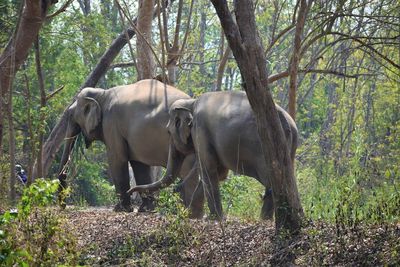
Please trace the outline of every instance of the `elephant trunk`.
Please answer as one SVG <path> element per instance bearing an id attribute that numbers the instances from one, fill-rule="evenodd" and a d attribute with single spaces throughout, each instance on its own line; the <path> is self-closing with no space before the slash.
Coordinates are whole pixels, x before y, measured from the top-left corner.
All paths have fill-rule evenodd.
<path id="1" fill-rule="evenodd" d="M 76 140 L 76 136 L 81 132 L 80 128 L 71 118 L 68 122 L 68 126 L 67 131 L 65 138 L 66 140 L 60 164 L 59 166 L 58 177 L 60 183 L 58 191 L 59 193 L 59 199 L 60 203 L 64 208 L 65 206 L 64 200 L 62 196 L 62 192 L 67 186 L 66 175 L 65 168 L 69 159 L 70 154 L 74 146 Z"/>
<path id="2" fill-rule="evenodd" d="M 151 184 L 136 186 L 130 189 L 127 193 L 132 194 L 133 192 L 137 192 L 147 194 L 154 192 L 169 186 L 175 181 L 182 166 L 185 157 L 182 153 L 178 152 L 173 144 L 171 139 L 170 141 L 168 159 L 167 168 L 165 176 L 160 180 Z"/>

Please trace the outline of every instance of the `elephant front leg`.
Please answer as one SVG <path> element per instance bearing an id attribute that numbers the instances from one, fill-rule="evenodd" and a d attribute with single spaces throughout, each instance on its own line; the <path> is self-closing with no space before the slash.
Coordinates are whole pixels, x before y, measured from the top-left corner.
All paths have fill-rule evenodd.
<path id="1" fill-rule="evenodd" d="M 151 167 L 147 165 L 140 162 L 134 161 L 130 161 L 130 163 L 132 167 L 134 173 L 136 185 L 143 185 L 150 184 L 152 183 L 154 179 L 152 179 L 152 171 Z M 155 208 L 155 199 L 153 195 L 148 195 L 144 197 L 142 197 L 142 203 L 139 208 L 137 212 L 144 212 L 153 211 Z"/>
<path id="2" fill-rule="evenodd" d="M 189 208 L 190 214 L 190 218 L 199 219 L 203 217 L 204 213 L 204 202 L 205 198 L 204 194 L 203 183 L 199 179 L 199 166 L 194 154 L 193 154 L 186 157 L 183 164 L 180 174 L 181 177 L 184 177 L 183 181 L 175 188 L 175 192 L 179 193 L 184 204 L 186 208 Z"/>
<path id="3" fill-rule="evenodd" d="M 202 173 L 202 179 L 205 185 L 205 193 L 207 198 L 209 210 L 210 210 L 212 220 L 213 219 L 222 220 L 223 218 L 222 204 L 221 201 L 219 188 L 218 173 L 210 170 L 203 170 Z"/>
<path id="4" fill-rule="evenodd" d="M 119 198 L 119 201 L 114 208 L 114 211 L 121 212 L 119 211 L 129 212 L 133 211 L 131 204 L 130 194 L 126 194 L 130 187 L 129 179 L 128 162 L 122 160 L 118 160 L 115 158 L 109 158 L 109 162 L 111 175 L 115 186 L 116 192 Z"/>

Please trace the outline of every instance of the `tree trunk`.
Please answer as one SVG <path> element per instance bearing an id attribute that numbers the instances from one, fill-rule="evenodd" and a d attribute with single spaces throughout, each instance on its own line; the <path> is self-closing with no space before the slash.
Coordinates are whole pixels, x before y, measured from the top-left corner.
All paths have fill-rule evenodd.
<path id="1" fill-rule="evenodd" d="M 289 113 L 294 120 L 296 116 L 296 102 L 297 80 L 298 70 L 300 59 L 300 54 L 302 35 L 306 18 L 307 17 L 308 5 L 306 0 L 300 0 L 300 6 L 297 18 L 293 49 L 292 56 L 290 63 L 289 69 L 290 74 L 289 87 L 289 101 L 288 105 L 289 109 Z"/>
<path id="2" fill-rule="evenodd" d="M 0 108 L 0 156 L 2 156 L 3 151 L 2 142 L 3 134 L 4 110 L 3 103 L 6 96 L 11 91 L 12 85 L 16 72 L 27 57 L 30 49 L 37 36 L 42 25 L 46 18 L 47 11 L 52 4 L 56 2 L 55 0 L 26 0 L 23 4 L 23 9 L 15 32 L 10 39 L 6 47 L 0 57 L 0 88 L 2 100 Z"/>
<path id="3" fill-rule="evenodd" d="M 39 86 L 40 92 L 40 118 L 38 130 L 38 146 L 37 157 L 38 169 L 37 173 L 38 177 L 44 177 L 43 172 L 42 155 L 43 145 L 44 133 L 45 117 L 44 110 L 43 110 L 46 106 L 46 96 L 45 87 L 42 69 L 41 66 L 40 57 L 39 38 L 38 36 L 35 42 L 35 60 Z"/>
<path id="4" fill-rule="evenodd" d="M 319 135 L 319 144 L 321 156 L 325 159 L 330 156 L 332 149 L 333 145 L 333 141 L 329 135 L 328 137 L 328 133 L 335 120 L 336 120 L 335 115 L 335 110 L 337 110 L 338 104 L 338 97 L 336 92 L 337 84 L 333 83 L 329 83 L 326 87 L 329 105 L 327 106 L 326 119 L 323 123 L 320 130 Z"/>
<path id="5" fill-rule="evenodd" d="M 15 167 L 16 163 L 15 158 L 15 133 L 13 117 L 13 111 L 12 94 L 11 89 L 8 93 L 8 101 L 7 105 L 8 115 L 8 120 L 9 140 L 9 144 L 10 166 L 10 199 L 13 204 L 15 203 L 16 197 L 16 176 Z"/>
<path id="6" fill-rule="evenodd" d="M 231 50 L 229 46 L 228 45 L 221 59 L 220 63 L 218 67 L 217 75 L 217 79 L 215 85 L 215 91 L 221 91 L 222 81 L 225 70 L 226 65 L 231 54 Z"/>
<path id="7" fill-rule="evenodd" d="M 271 93 L 268 88 L 268 77 L 266 65 L 266 60 L 263 47 L 257 31 L 252 0 L 234 1 L 236 18 L 237 23 L 235 23 L 225 0 L 211 0 L 216 10 L 225 34 L 239 67 L 250 104 L 255 114 L 258 131 L 262 142 L 262 146 L 267 166 L 270 166 L 269 173 L 273 194 L 275 209 L 275 220 L 277 232 L 281 229 L 287 229 L 291 231 L 298 231 L 301 226 L 301 221 L 303 214 L 294 174 L 294 164 L 291 159 L 289 149 L 287 145 L 284 133 Z"/>
<path id="8" fill-rule="evenodd" d="M 33 181 L 33 176 L 32 176 L 34 164 L 35 142 L 34 132 L 33 127 L 31 109 L 27 107 L 27 125 L 28 129 L 27 134 L 29 138 L 26 139 L 28 139 L 28 143 L 29 149 L 26 150 L 31 152 L 27 152 L 28 156 L 28 169 L 27 167 L 28 172 L 27 176 L 28 180 L 27 181 L 27 185 L 30 185 Z M 24 69 L 25 91 L 25 97 L 26 105 L 31 108 L 32 103 L 32 99 L 31 92 L 29 84 L 28 76 L 27 76 L 25 68 Z"/>
<path id="9" fill-rule="evenodd" d="M 180 56 L 179 54 L 180 50 L 179 43 L 180 28 L 183 9 L 183 0 L 179 0 L 178 6 L 178 10 L 174 34 L 173 43 L 171 47 L 168 41 L 165 42 L 165 46 L 167 53 L 167 62 L 168 80 L 169 84 L 173 85 L 176 83 L 177 77 L 177 62 Z M 166 37 L 168 37 L 168 31 L 167 20 L 164 20 L 164 33 Z M 166 15 L 164 15 L 164 18 L 166 18 Z M 168 40 L 168 38 L 165 38 L 165 40 Z"/>
<path id="10" fill-rule="evenodd" d="M 138 76 L 138 81 L 144 79 L 153 78 L 155 75 L 155 65 L 154 56 L 149 45 L 151 45 L 152 35 L 152 23 L 154 4 L 154 0 L 139 0 L 139 4 L 137 24 L 137 30 L 141 33 L 137 35 L 137 54 Z"/>
<path id="11" fill-rule="evenodd" d="M 204 62 L 205 60 L 204 54 L 205 48 L 205 44 L 206 24 L 206 18 L 207 20 L 206 14 L 207 10 L 206 9 L 206 4 L 204 3 L 200 11 L 200 31 L 199 50 L 199 62 Z M 205 66 L 204 64 L 200 64 L 200 75 L 203 77 L 207 76 L 206 75 L 206 71 Z"/>

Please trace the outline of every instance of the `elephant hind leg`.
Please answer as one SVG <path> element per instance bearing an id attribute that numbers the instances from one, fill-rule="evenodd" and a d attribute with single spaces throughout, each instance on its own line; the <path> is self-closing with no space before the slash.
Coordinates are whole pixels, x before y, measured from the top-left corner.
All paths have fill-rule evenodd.
<path id="1" fill-rule="evenodd" d="M 272 194 L 272 190 L 269 179 L 268 178 L 268 170 L 266 165 L 265 167 L 265 161 L 263 162 L 259 162 L 257 165 L 257 177 L 255 177 L 259 182 L 265 186 L 265 193 L 263 197 L 263 204 L 260 217 L 264 220 L 272 220 L 274 212 L 274 206 Z"/>
<path id="2" fill-rule="evenodd" d="M 262 220 L 272 220 L 274 212 L 274 207 L 272 193 L 272 189 L 270 188 L 266 188 L 265 193 L 263 197 L 263 205 L 261 211 L 261 216 L 260 216 Z"/>
<path id="3" fill-rule="evenodd" d="M 142 185 L 149 184 L 153 182 L 152 171 L 150 170 L 152 170 L 150 166 L 137 161 L 130 161 L 134 174 L 135 178 L 135 181 L 137 185 Z M 149 195 L 145 197 L 142 197 L 142 203 L 137 211 L 142 212 L 153 211 L 155 208 L 155 200 L 154 196 L 150 195 Z"/>

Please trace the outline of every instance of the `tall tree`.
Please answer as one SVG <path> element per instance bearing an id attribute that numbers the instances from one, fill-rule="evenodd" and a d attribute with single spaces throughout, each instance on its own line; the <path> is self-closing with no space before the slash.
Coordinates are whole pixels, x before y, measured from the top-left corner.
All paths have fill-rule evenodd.
<path id="1" fill-rule="evenodd" d="M 296 113 L 296 102 L 297 80 L 298 70 L 300 58 L 300 53 L 302 37 L 304 27 L 309 7 L 311 6 L 312 0 L 307 1 L 305 0 L 299 0 L 300 4 L 299 9 L 297 16 L 296 26 L 294 38 L 292 57 L 290 62 L 289 71 L 290 75 L 289 88 L 289 113 L 295 121 Z"/>
<path id="2" fill-rule="evenodd" d="M 294 231 L 300 230 L 303 213 L 296 182 L 294 174 L 294 163 L 291 159 L 288 146 L 286 144 L 285 135 L 270 91 L 268 87 L 268 76 L 265 55 L 261 40 L 258 34 L 255 20 L 253 0 L 234 1 L 236 23 L 231 13 L 225 0 L 211 0 L 216 10 L 227 39 L 231 48 L 240 70 L 247 95 L 251 106 L 254 112 L 259 135 L 261 139 L 265 158 L 267 166 L 271 166 L 269 175 L 272 189 L 275 208 L 275 222 L 277 230 L 286 229 Z"/>
<path id="3" fill-rule="evenodd" d="M 137 29 L 139 33 L 137 36 L 137 57 L 138 75 L 137 80 L 152 78 L 155 76 L 155 62 L 153 52 L 151 51 L 152 29 L 152 21 L 154 9 L 154 0 L 139 0 L 138 16 L 137 23 Z"/>
<path id="4" fill-rule="evenodd" d="M 56 0 L 25 0 L 23 3 L 22 12 L 14 34 L 11 37 L 6 47 L 0 57 L 0 88 L 2 100 L 0 104 L 0 157 L 3 152 L 2 142 L 3 138 L 4 106 L 4 101 L 11 92 L 12 85 L 16 72 L 27 57 L 31 47 L 35 40 L 46 18 L 46 15 L 50 6 L 57 2 Z"/>

